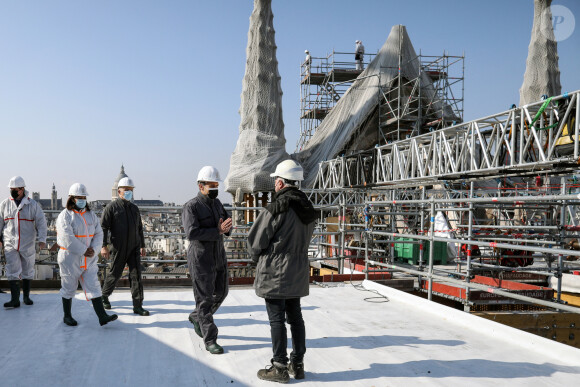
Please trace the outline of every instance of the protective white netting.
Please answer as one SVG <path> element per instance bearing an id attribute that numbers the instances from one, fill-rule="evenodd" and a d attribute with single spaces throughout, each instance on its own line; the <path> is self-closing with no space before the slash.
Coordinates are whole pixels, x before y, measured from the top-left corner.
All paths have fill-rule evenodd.
<path id="1" fill-rule="evenodd" d="M 397 69 L 399 65 L 399 50 L 401 54 L 401 74 L 404 78 L 411 79 L 417 78 L 420 73 L 420 60 L 417 56 L 407 33 L 405 26 L 395 25 L 392 29 L 386 41 L 374 59 L 342 97 L 324 120 L 318 127 L 316 132 L 306 145 L 303 150 L 293 155 L 302 165 L 305 171 L 304 187 L 310 187 L 314 183 L 320 161 L 331 159 L 343 152 L 358 148 L 357 143 L 369 143 L 364 133 L 377 137 L 376 130 L 371 132 L 363 130 L 379 104 L 379 86 L 388 91 L 390 85 L 397 75 Z M 422 99 L 441 115 L 450 118 L 454 117 L 452 109 L 448 106 L 443 107 L 442 101 L 436 97 L 436 92 L 430 79 L 425 73 L 421 73 L 421 93 Z"/>
<path id="2" fill-rule="evenodd" d="M 239 187 L 243 193 L 253 193 L 274 190 L 274 181 L 269 175 L 280 161 L 290 158 L 285 149 L 284 126 L 282 112 L 282 91 L 276 55 L 275 32 L 273 26 L 273 16 L 271 8 L 271 0 L 255 0 L 248 34 L 247 59 L 242 88 L 240 112 L 241 119 L 238 142 L 230 160 L 230 169 L 225 182 L 226 190 L 234 195 Z"/>
<path id="3" fill-rule="evenodd" d="M 551 0 L 535 0 L 534 5 L 534 17 L 532 31 L 523 83 L 520 92 L 520 106 L 539 101 L 542 95 L 553 96 L 561 94 L 560 74 L 558 63 L 557 43 L 554 34 L 552 22 L 552 14 L 550 8 Z"/>

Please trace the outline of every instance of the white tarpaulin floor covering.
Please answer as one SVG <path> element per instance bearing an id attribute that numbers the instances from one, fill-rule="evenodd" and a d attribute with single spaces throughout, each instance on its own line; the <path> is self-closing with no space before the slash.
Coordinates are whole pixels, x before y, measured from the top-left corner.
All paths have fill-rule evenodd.
<path id="1" fill-rule="evenodd" d="M 264 304 L 249 288 L 232 289 L 215 318 L 220 332 L 218 341 L 225 349 L 224 355 L 210 355 L 186 318 L 194 305 L 192 292 L 186 289 L 153 291 L 145 289 L 145 307 L 153 313 L 148 317 L 135 316 L 128 291 L 117 291 L 112 295 L 113 310 L 120 319 L 101 328 L 91 306 L 79 293 L 73 304 L 73 315 L 80 324 L 75 328 L 63 325 L 60 295 L 56 292 L 33 294 L 34 305 L 11 310 L 0 309 L 0 386 L 211 386 L 234 385 L 263 386 L 274 385 L 256 378 L 256 371 L 268 364 L 271 357 L 270 331 Z M 365 281 L 365 286 L 377 288 L 390 299 L 385 303 L 364 302 L 364 298 L 374 296 L 347 285 L 329 288 L 311 287 L 311 295 L 301 300 L 307 331 L 306 380 L 290 380 L 290 384 L 340 386 L 576 386 L 580 376 L 580 350 L 485 320 L 388 288 Z M 3 304 L 9 296 L 4 293 L 0 298 Z"/>

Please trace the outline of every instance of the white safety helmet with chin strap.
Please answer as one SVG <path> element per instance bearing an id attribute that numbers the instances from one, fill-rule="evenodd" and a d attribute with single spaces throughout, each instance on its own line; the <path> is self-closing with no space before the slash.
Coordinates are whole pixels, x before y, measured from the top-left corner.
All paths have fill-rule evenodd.
<path id="1" fill-rule="evenodd" d="M 132 188 L 136 188 L 132 179 L 128 177 L 125 177 L 121 179 L 118 184 L 118 188 L 125 188 L 127 187 Z"/>
<path id="2" fill-rule="evenodd" d="M 86 188 L 84 184 L 80 183 L 75 183 L 70 187 L 69 192 L 69 196 L 87 196 L 89 195 Z"/>
<path id="3" fill-rule="evenodd" d="M 197 182 L 215 182 L 219 183 L 222 182 L 219 172 L 216 167 L 210 166 L 204 166 L 199 172 L 197 178 Z"/>
<path id="4" fill-rule="evenodd" d="M 271 177 L 280 177 L 290 181 L 303 181 L 303 168 L 295 160 L 289 159 L 278 164 L 276 168 L 275 172 L 270 174 Z"/>
<path id="5" fill-rule="evenodd" d="M 20 176 L 15 176 L 11 178 L 8 185 L 8 188 L 17 188 L 26 187 L 26 185 L 24 179 Z"/>

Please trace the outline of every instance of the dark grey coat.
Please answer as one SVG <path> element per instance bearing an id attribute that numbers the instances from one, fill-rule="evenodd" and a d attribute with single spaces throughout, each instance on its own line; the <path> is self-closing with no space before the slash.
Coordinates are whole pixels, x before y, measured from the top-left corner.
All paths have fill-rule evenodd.
<path id="1" fill-rule="evenodd" d="M 127 251 L 145 247 L 145 243 L 142 222 L 139 209 L 134 203 L 120 198 L 116 198 L 109 203 L 105 208 L 102 215 L 101 224 L 103 231 L 103 246 L 107 246 L 108 244 L 112 244 L 115 250 L 125 255 Z"/>
<path id="2" fill-rule="evenodd" d="M 199 273 L 214 272 L 218 266 L 222 268 L 227 265 L 223 239 L 223 235 L 219 234 L 218 226 L 220 217 L 224 221 L 231 217 L 224 208 L 219 199 L 211 199 L 199 193 L 196 197 L 187 202 L 184 207 L 182 215 L 182 222 L 186 237 L 190 242 L 190 246 L 188 250 L 188 260 L 193 267 L 189 267 L 191 273 L 195 268 Z"/>
<path id="3" fill-rule="evenodd" d="M 256 276 L 254 286 L 257 295 L 264 298 L 283 299 L 303 297 L 309 295 L 309 273 L 308 248 L 314 229 L 314 221 L 317 217 L 317 213 L 304 194 L 296 188 L 291 187 L 283 189 L 274 195 L 272 203 L 259 214 L 248 235 L 248 249 L 253 260 L 257 262 Z"/>

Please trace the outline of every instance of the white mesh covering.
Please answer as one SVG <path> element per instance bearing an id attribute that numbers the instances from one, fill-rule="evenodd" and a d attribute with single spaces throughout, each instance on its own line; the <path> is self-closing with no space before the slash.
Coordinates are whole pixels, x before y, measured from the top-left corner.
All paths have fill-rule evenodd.
<path id="1" fill-rule="evenodd" d="M 276 56 L 275 32 L 273 26 L 273 16 L 271 8 L 271 0 L 255 0 L 248 34 L 247 59 L 242 88 L 240 113 L 241 119 L 238 142 L 230 160 L 230 169 L 225 181 L 226 190 L 234 195 L 238 189 L 245 193 L 254 193 L 274 190 L 274 183 L 269 174 L 274 171 L 277 164 L 289 157 L 285 149 L 284 127 L 282 113 L 282 95 L 280 78 Z"/>
<path id="2" fill-rule="evenodd" d="M 534 17 L 532 31 L 523 83 L 520 92 L 520 106 L 539 101 L 542 95 L 553 96 L 561 94 L 560 73 L 558 65 L 557 43 L 554 34 L 552 22 L 552 16 L 550 8 L 551 0 L 535 0 L 534 5 Z"/>
<path id="3" fill-rule="evenodd" d="M 292 155 L 303 165 L 305 172 L 304 187 L 310 187 L 314 183 L 320 161 L 332 159 L 343 152 L 356 148 L 356 142 L 365 141 L 360 135 L 365 123 L 377 108 L 379 101 L 378 96 L 379 86 L 387 88 L 396 77 L 399 63 L 399 48 L 401 53 L 401 73 L 403 77 L 410 79 L 417 78 L 420 72 L 420 61 L 416 54 L 405 27 L 401 25 L 395 25 L 392 29 L 386 41 L 375 58 L 347 91 L 320 125 L 316 132 L 306 145 L 302 151 Z M 447 117 L 454 117 L 452 110 L 447 106 L 443 110 L 441 100 L 435 98 L 435 90 L 430 79 L 425 73 L 421 73 L 421 94 L 425 103 L 431 103 L 435 110 L 441 112 Z M 376 130 L 373 135 L 377 137 Z"/>

